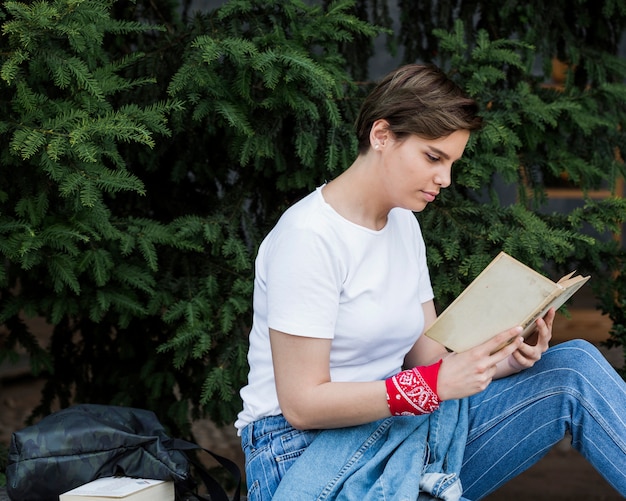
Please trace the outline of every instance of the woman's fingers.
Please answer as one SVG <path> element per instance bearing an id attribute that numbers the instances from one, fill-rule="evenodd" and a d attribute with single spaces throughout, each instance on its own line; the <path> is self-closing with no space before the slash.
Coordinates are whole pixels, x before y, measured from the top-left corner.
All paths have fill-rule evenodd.
<path id="1" fill-rule="evenodd" d="M 439 397 L 443 400 L 461 398 L 475 394 L 485 389 L 491 382 L 496 372 L 496 366 L 500 361 L 505 359 L 518 349 L 523 340 L 520 336 L 522 328 L 512 328 L 497 335 L 486 342 L 472 349 L 462 353 L 453 353 L 445 358 L 439 371 L 438 386 Z"/>

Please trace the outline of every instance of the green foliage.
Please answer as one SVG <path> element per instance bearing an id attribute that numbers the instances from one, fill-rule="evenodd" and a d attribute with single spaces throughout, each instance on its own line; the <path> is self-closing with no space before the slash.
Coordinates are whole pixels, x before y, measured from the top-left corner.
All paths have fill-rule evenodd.
<path id="1" fill-rule="evenodd" d="M 481 105 L 486 127 L 471 140 L 466 156 L 456 165 L 454 184 L 436 205 L 422 215 L 437 296 L 443 309 L 499 250 L 505 250 L 540 270 L 553 275 L 572 267 L 593 275 L 591 283 L 600 309 L 614 321 L 611 343 L 624 345 L 624 292 L 623 275 L 624 249 L 609 233 L 621 235 L 626 217 L 626 200 L 613 196 L 599 199 L 593 195 L 594 189 L 615 193 L 619 183 L 623 183 L 626 171 L 619 154 L 626 147 L 624 129 L 626 110 L 624 103 L 626 63 L 614 54 L 620 34 L 626 25 L 626 3 L 615 4 L 592 26 L 586 15 L 564 28 L 555 12 L 561 3 L 545 5 L 507 3 L 499 9 L 483 1 L 478 18 L 473 11 L 433 30 L 438 49 L 437 60 Z M 584 205 L 568 214 L 550 211 L 547 186 L 566 178 L 568 187 L 581 190 Z M 550 61 L 555 54 L 573 63 L 564 86 L 545 85 L 551 77 L 534 71 L 537 61 Z M 440 2 L 430 11 L 433 16 L 442 15 L 449 2 Z M 580 13 L 597 7 L 586 2 L 579 2 Z M 520 9 L 527 9 L 528 16 L 520 16 Z M 408 18 L 403 26 L 408 30 L 411 22 Z M 611 26 L 609 31 L 602 31 L 602 26 Z M 501 200 L 504 192 L 510 200 Z"/>
<path id="2" fill-rule="evenodd" d="M 231 422 L 240 407 L 238 392 L 247 372 L 246 354 L 252 291 L 252 262 L 261 237 L 287 205 L 345 166 L 357 151 L 350 126 L 358 101 L 339 48 L 357 37 L 370 37 L 380 31 L 350 14 L 352 2 L 336 1 L 324 8 L 297 1 L 232 1 L 215 11 L 198 13 L 193 19 L 183 19 L 172 1 L 130 2 L 59 0 L 33 3 L 5 2 L 2 7 L 0 149 L 0 251 L 4 260 L 0 272 L 0 323 L 7 327 L 0 344 L 0 360 L 13 360 L 18 349 L 27 350 L 34 373 L 46 376 L 43 399 L 34 416 L 47 414 L 55 401 L 63 407 L 76 400 L 153 408 L 175 434 L 190 434 L 190 418 L 207 415 L 219 423 Z M 42 316 L 52 328 L 50 346 L 41 346 L 25 319 Z"/>
<path id="3" fill-rule="evenodd" d="M 595 237 L 621 228 L 626 210 L 623 199 L 586 197 L 584 205 L 568 214 L 549 212 L 545 182 L 564 174 L 587 194 L 599 187 L 613 189 L 625 173 L 614 152 L 625 148 L 623 135 L 626 65 L 612 54 L 626 15 L 622 2 L 607 2 L 601 12 L 589 1 L 575 4 L 585 14 L 555 38 L 553 28 L 562 24 L 552 4 L 539 16 L 540 3 L 499 2 L 401 2 L 401 30 L 393 36 L 387 3 L 343 0 L 328 2 L 230 0 L 214 11 L 200 12 L 189 18 L 175 0 L 53 0 L 3 3 L 0 7 L 0 324 L 0 361 L 15 361 L 20 350 L 29 354 L 32 372 L 47 378 L 38 415 L 47 414 L 55 401 L 64 407 L 74 400 L 153 408 L 174 434 L 190 434 L 190 420 L 204 414 L 219 423 L 231 422 L 240 407 L 238 392 L 247 374 L 246 349 L 251 317 L 253 261 L 260 240 L 287 206 L 345 168 L 357 153 L 351 125 L 369 83 L 366 79 L 375 36 L 387 35 L 387 47 L 413 59 L 438 61 L 480 104 L 487 126 L 471 139 L 466 156 L 456 165 L 453 185 L 434 206 L 419 215 L 427 239 L 432 276 L 441 308 L 500 250 L 506 250 L 539 269 L 577 266 L 581 272 L 592 272 L 601 307 L 615 322 L 613 341 L 625 345 L 623 249 L 615 240 Z M 534 73 L 537 58 L 549 59 L 554 53 L 577 65 L 562 91 L 544 87 L 545 76 Z M 44 317 L 52 332 L 49 345 L 42 346 L 26 319 Z M 600 15 L 592 26 L 589 12 Z"/>
<path id="4" fill-rule="evenodd" d="M 112 339 L 133 320 L 157 313 L 160 305 L 148 303 L 156 293 L 156 244 L 183 246 L 159 222 L 141 221 L 128 214 L 121 217 L 113 211 L 118 196 L 126 192 L 138 197 L 146 194 L 143 183 L 127 162 L 123 150 L 126 144 L 153 149 L 156 136 L 168 136 L 167 115 L 180 107 L 180 103 L 164 100 L 144 105 L 123 102 L 119 96 L 133 89 L 153 84 L 154 76 L 132 78 L 123 73 L 135 64 L 139 54 L 117 57 L 105 50 L 105 37 L 144 33 L 157 29 L 138 22 L 112 19 L 109 14 L 110 2 L 89 1 L 3 2 L 1 81 L 2 97 L 0 118 L 1 150 L 0 251 L 4 259 L 0 274 L 0 321 L 8 331 L 0 347 L 0 360 L 11 358 L 19 345 L 30 355 L 32 372 L 49 376 L 39 414 L 47 413 L 55 396 L 66 406 L 76 384 L 76 397 L 108 400 L 113 389 L 98 393 L 102 388 L 93 383 L 106 372 L 117 356 L 129 358 L 127 346 L 112 346 Z M 24 317 L 43 317 L 55 328 L 49 350 L 41 346 L 24 321 Z M 114 387 L 119 381 L 102 379 Z"/>

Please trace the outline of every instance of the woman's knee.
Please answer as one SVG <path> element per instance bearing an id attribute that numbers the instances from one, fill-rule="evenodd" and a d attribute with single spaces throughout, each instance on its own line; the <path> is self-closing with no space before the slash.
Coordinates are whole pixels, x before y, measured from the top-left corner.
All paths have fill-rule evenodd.
<path id="1" fill-rule="evenodd" d="M 567 393 L 580 396 L 602 393 L 603 389 L 610 392 L 611 388 L 622 391 L 623 381 L 596 346 L 585 340 L 578 339 L 557 344 L 549 349 L 542 358 L 538 368 L 550 380 L 555 390 L 559 388 Z"/>
<path id="2" fill-rule="evenodd" d="M 604 365 L 607 363 L 605 358 L 598 349 L 598 348 L 588 341 L 581 339 L 572 340 L 557 344 L 549 349 L 543 357 L 551 366 L 573 369 L 579 367 L 586 367 L 590 364 L 595 365 Z"/>

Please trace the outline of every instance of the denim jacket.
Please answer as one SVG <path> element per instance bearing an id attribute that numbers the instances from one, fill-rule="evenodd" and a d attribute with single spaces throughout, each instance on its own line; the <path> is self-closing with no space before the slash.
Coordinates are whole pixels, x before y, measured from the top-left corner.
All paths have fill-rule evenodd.
<path id="1" fill-rule="evenodd" d="M 336 501 L 424 500 L 441 499 L 447 501 L 460 500 L 462 492 L 459 476 L 467 437 L 468 423 L 467 399 L 444 401 L 438 410 L 431 414 L 419 416 L 393 417 L 354 427 L 321 431 L 282 479 L 272 501 Z"/>

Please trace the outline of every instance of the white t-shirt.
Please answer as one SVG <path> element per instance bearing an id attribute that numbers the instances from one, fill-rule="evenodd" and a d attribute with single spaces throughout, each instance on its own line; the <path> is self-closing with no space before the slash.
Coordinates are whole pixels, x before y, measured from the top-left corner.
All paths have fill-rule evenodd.
<path id="1" fill-rule="evenodd" d="M 250 335 L 248 383 L 241 391 L 244 406 L 234 426 L 240 430 L 251 422 L 264 417 L 281 414 L 276 392 L 269 338 L 269 328 L 297 336 L 332 339 L 330 358 L 331 381 L 353 382 L 382 380 L 400 371 L 406 354 L 421 334 L 424 324 L 422 303 L 434 298 L 426 263 L 425 247 L 418 222 L 411 210 L 393 209 L 384 228 L 376 231 L 355 224 L 340 216 L 323 198 L 320 187 L 286 211 L 262 243 L 256 257 L 253 303 L 253 324 Z"/>

